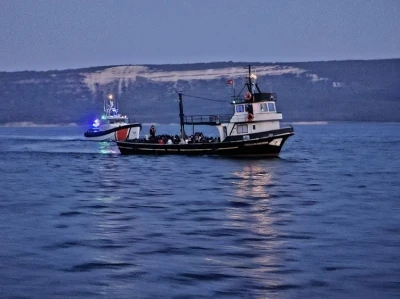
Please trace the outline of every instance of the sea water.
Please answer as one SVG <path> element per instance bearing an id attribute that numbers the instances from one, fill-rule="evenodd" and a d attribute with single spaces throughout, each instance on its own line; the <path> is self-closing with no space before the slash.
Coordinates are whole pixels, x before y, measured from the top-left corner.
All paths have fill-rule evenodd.
<path id="1" fill-rule="evenodd" d="M 295 135 L 288 139 L 278 159 L 239 160 L 213 157 L 155 156 L 121 156 L 115 143 L 84 141 L 82 127 L 34 127 L 22 128 L 0 127 L 0 298 L 400 298 L 400 124 L 356 123 L 294 125 Z M 157 125 L 157 134 L 178 132 L 179 126 Z M 148 127 L 144 126 L 142 134 L 148 133 Z"/>

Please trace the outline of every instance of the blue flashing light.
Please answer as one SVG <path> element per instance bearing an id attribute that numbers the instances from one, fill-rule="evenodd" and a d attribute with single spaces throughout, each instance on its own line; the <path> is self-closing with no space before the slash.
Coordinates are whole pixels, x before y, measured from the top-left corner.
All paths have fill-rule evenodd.
<path id="1" fill-rule="evenodd" d="M 100 122 L 99 119 L 95 119 L 92 125 L 94 128 L 98 128 L 100 126 Z"/>

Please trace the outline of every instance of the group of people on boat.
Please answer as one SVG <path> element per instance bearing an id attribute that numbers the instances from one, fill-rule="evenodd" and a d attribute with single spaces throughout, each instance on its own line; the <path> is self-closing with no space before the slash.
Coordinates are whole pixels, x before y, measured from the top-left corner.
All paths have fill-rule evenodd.
<path id="1" fill-rule="evenodd" d="M 200 132 L 196 132 L 195 134 L 188 136 L 185 137 L 187 138 L 183 138 L 177 135 L 172 136 L 172 135 L 165 134 L 161 135 L 156 135 L 156 130 L 153 124 L 150 128 L 149 133 L 150 134 L 146 141 L 151 143 L 166 144 L 183 144 L 196 143 L 200 143 L 219 142 L 219 137 L 209 137 L 205 136 Z"/>

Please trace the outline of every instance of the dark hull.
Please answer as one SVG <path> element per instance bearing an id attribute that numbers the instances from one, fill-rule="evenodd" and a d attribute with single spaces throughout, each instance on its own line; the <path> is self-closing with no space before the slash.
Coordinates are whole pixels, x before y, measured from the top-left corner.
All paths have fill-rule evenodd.
<path id="1" fill-rule="evenodd" d="M 117 144 L 122 155 L 189 155 L 193 156 L 206 155 L 214 155 L 232 157 L 278 157 L 282 147 L 287 139 L 294 134 L 292 130 L 282 129 L 284 130 L 276 130 L 274 133 L 267 136 L 256 138 L 251 138 L 248 140 L 239 140 L 224 142 L 196 143 L 186 144 L 162 144 L 142 142 L 133 140 L 121 141 L 117 141 Z"/>

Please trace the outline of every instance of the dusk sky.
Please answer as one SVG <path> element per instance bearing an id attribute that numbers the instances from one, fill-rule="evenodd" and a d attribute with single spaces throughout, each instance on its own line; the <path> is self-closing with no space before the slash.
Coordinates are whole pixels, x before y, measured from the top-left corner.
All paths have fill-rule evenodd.
<path id="1" fill-rule="evenodd" d="M 108 0 L 0 0 L 0 71 L 37 70 L 56 70 L 97 66 L 131 64 L 162 64 L 228 61 L 263 62 L 288 62 L 334 60 L 400 58 L 400 0 L 217 0 Z"/>

